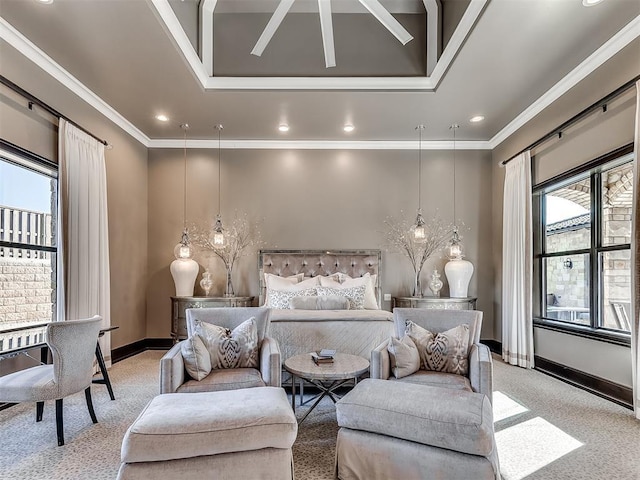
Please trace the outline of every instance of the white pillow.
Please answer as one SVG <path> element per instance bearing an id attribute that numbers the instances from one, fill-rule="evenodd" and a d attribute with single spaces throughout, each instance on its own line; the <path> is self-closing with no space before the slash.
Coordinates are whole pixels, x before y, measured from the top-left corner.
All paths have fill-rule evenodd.
<path id="1" fill-rule="evenodd" d="M 320 286 L 316 287 L 318 297 L 319 296 L 333 296 L 337 295 L 346 297 L 349 301 L 349 310 L 364 310 L 364 303 L 366 288 L 365 284 L 354 287 L 340 288 L 324 287 Z"/>
<path id="2" fill-rule="evenodd" d="M 289 277 L 281 277 L 271 274 L 265 274 L 265 281 L 266 287 L 265 298 L 265 302 L 264 306 L 274 308 L 281 308 L 271 305 L 269 299 L 273 290 L 283 291 L 296 290 L 303 290 L 315 287 L 319 282 L 316 277 L 304 280 L 304 273 Z"/>
<path id="3" fill-rule="evenodd" d="M 212 368 L 209 351 L 199 335 L 195 335 L 188 338 L 183 342 L 181 344 L 181 352 L 183 357 L 185 368 L 188 374 L 195 380 L 199 381 L 206 377 L 211 372 Z"/>
<path id="4" fill-rule="evenodd" d="M 363 285 L 366 287 L 364 302 L 364 309 L 379 309 L 374 288 L 377 278 L 376 274 L 372 275 L 366 272 L 362 277 L 352 278 L 345 274 L 341 283 L 331 276 L 325 277 L 320 277 L 321 286 L 334 288 L 338 289 L 356 287 Z"/>
<path id="5" fill-rule="evenodd" d="M 265 304 L 274 309 L 290 309 L 290 300 L 295 297 L 304 296 L 313 296 L 317 295 L 316 288 L 307 288 L 309 289 L 285 290 L 271 290 Z"/>

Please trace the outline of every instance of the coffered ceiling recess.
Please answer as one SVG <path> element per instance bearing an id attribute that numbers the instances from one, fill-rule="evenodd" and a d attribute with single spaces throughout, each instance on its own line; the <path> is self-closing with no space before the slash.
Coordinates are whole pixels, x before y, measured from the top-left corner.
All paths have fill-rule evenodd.
<path id="1" fill-rule="evenodd" d="M 462 0 L 448 3 L 447 9 L 439 0 L 208 0 L 186 2 L 179 0 L 152 0 L 157 12 L 205 89 L 255 89 L 434 90 L 479 18 L 488 0 Z"/>

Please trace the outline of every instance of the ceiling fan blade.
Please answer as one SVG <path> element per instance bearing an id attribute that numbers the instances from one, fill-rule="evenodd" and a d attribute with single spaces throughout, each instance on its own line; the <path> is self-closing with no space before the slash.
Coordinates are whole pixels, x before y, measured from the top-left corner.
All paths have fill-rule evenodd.
<path id="1" fill-rule="evenodd" d="M 250 54 L 261 56 L 264 50 L 280 25 L 285 16 L 293 4 L 294 0 L 281 0 L 257 42 Z"/>
<path id="2" fill-rule="evenodd" d="M 382 6 L 378 0 L 359 0 L 362 5 L 390 32 L 404 45 L 413 39 L 413 38 L 405 28 Z"/>
<path id="3" fill-rule="evenodd" d="M 325 63 L 327 68 L 336 66 L 334 41 L 332 19 L 331 0 L 318 0 L 319 12 L 325 59 Z"/>

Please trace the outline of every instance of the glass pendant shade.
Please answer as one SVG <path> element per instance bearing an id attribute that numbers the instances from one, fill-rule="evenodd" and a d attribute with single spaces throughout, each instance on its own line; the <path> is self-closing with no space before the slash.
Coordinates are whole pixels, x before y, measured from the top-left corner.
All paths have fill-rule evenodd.
<path id="1" fill-rule="evenodd" d="M 189 259 L 193 257 L 194 250 L 191 246 L 187 230 L 185 229 L 182 234 L 182 238 L 180 242 L 174 248 L 174 255 L 177 260 L 183 259 Z"/>
<path id="2" fill-rule="evenodd" d="M 451 259 L 459 259 L 463 257 L 463 246 L 459 236 L 457 230 L 454 230 L 451 242 L 448 248 L 448 254 L 447 256 Z"/>
<path id="3" fill-rule="evenodd" d="M 412 240 L 416 243 L 425 243 L 427 240 L 425 223 L 424 219 L 422 215 L 421 209 L 419 209 L 417 215 L 415 224 L 411 228 L 411 232 Z"/>
<path id="4" fill-rule="evenodd" d="M 225 248 L 227 241 L 225 234 L 224 236 L 224 231 L 220 215 L 217 215 L 216 220 L 211 237 L 211 242 L 215 248 L 220 249 Z"/>

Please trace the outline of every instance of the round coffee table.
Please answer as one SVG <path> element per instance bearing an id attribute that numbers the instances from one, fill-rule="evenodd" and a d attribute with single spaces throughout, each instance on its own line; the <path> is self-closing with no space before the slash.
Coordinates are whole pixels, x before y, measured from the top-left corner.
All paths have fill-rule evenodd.
<path id="1" fill-rule="evenodd" d="M 340 398 L 333 391 L 353 379 L 355 384 L 360 376 L 369 371 L 369 361 L 362 357 L 350 354 L 336 353 L 333 363 L 326 363 L 316 364 L 311 357 L 311 353 L 289 357 L 284 363 L 285 370 L 291 373 L 292 397 L 292 408 L 295 413 L 295 381 L 296 377 L 310 382 L 320 390 L 319 394 L 309 401 L 315 401 L 298 423 L 303 422 L 325 396 L 329 396 L 334 403 Z"/>

